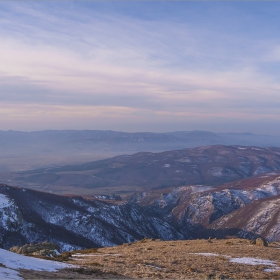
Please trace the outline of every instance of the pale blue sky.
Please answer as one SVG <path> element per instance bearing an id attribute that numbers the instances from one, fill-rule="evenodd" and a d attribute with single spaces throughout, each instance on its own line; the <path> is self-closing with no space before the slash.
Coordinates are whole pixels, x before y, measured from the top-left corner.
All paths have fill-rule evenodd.
<path id="1" fill-rule="evenodd" d="M 280 134 L 278 127 L 280 119 L 280 28 L 280 2 L 240 2 L 140 1 L 66 1 L 0 1 L 0 129 L 29 130 L 58 129 L 107 129 L 127 131 L 158 131 L 191 130 L 195 129 L 222 132 L 250 132 L 262 134 Z"/>

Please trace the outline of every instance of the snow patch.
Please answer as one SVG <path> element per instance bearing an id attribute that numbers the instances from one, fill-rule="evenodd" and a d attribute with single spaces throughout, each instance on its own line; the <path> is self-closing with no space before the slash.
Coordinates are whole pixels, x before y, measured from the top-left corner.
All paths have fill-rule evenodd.
<path id="1" fill-rule="evenodd" d="M 152 267 L 153 268 L 160 269 L 162 268 L 157 266 L 151 265 L 146 264 L 146 266 Z"/>
<path id="2" fill-rule="evenodd" d="M 280 270 L 280 268 L 278 267 L 276 268 L 268 268 L 264 269 L 264 272 L 274 272 Z"/>
<path id="3" fill-rule="evenodd" d="M 220 256 L 220 254 L 210 253 L 189 253 L 192 254 L 197 255 L 210 256 Z"/>
<path id="4" fill-rule="evenodd" d="M 240 258 L 233 258 L 229 260 L 231 262 L 244 264 L 253 265 L 261 265 L 276 266 L 276 262 L 275 261 L 265 260 L 257 258 L 242 257 Z"/>
<path id="5" fill-rule="evenodd" d="M 55 249 L 54 252 L 58 255 L 60 255 L 60 252 L 59 251 Z"/>
<path id="6" fill-rule="evenodd" d="M 215 256 L 213 257 L 221 256 L 227 258 L 229 258 L 229 262 L 237 263 L 241 264 L 252 265 L 265 265 L 274 267 L 272 268 L 268 268 L 264 269 L 264 272 L 274 272 L 278 270 L 280 270 L 280 267 L 277 267 L 276 265 L 276 261 L 267 260 L 263 259 L 246 257 L 235 258 L 231 258 L 231 256 L 218 254 L 214 253 L 190 253 L 188 254 L 200 255 L 208 257 Z"/>
<path id="7" fill-rule="evenodd" d="M 12 204 L 9 198 L 6 196 L 2 194 L 0 194 L 0 208 L 3 208 L 11 206 Z"/>
<path id="8" fill-rule="evenodd" d="M 70 251 L 79 250 L 83 248 L 79 246 L 74 246 L 70 244 L 59 242 L 58 244 L 60 247 L 62 252 L 63 251 Z"/>
<path id="9" fill-rule="evenodd" d="M 32 270 L 44 271 L 53 272 L 57 270 L 71 267 L 75 267 L 75 266 L 59 262 L 29 257 L 17 254 L 6 250 L 0 249 L 0 263 L 6 267 L 0 267 L 0 279 L 22 279 L 19 274 L 17 270 L 23 269 Z"/>
<path id="10" fill-rule="evenodd" d="M 25 269 L 36 270 L 43 271 L 41 270 L 52 272 L 56 271 L 56 270 L 70 267 L 74 267 L 71 265 L 59 262 L 41 259 L 29 257 L 17 254 L 6 250 L 0 249 L 0 262 L 8 268 L 15 269 Z"/>
<path id="11" fill-rule="evenodd" d="M 0 279 L 10 279 L 14 280 L 23 279 L 18 275 L 20 274 L 16 271 L 12 269 L 0 267 Z"/>

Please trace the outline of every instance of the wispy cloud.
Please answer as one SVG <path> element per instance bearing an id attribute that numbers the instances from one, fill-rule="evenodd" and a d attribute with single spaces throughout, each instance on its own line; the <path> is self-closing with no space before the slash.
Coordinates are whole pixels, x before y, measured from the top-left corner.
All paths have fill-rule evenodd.
<path id="1" fill-rule="evenodd" d="M 0 24 L 0 80 L 1 120 L 15 124 L 17 119 L 25 120 L 21 125 L 23 129 L 29 129 L 28 120 L 44 122 L 43 128 L 52 128 L 54 117 L 60 115 L 58 127 L 62 128 L 70 120 L 78 119 L 88 124 L 94 119 L 106 128 L 113 128 L 120 119 L 123 124 L 123 130 L 128 129 L 127 123 L 135 123 L 141 129 L 140 123 L 152 122 L 155 126 L 169 124 L 165 130 L 172 130 L 175 123 L 183 123 L 184 119 L 191 118 L 194 123 L 217 124 L 220 118 L 229 122 L 235 121 L 242 123 L 243 119 L 258 122 L 262 119 L 279 121 L 280 90 L 279 71 L 272 71 L 272 67 L 278 60 L 279 42 L 275 39 L 253 34 L 235 31 L 227 33 L 227 28 L 207 26 L 207 22 L 196 24 L 196 20 L 172 20 L 163 17 L 151 19 L 136 17 L 132 14 L 121 14 L 110 9 L 105 13 L 97 9 L 74 9 L 80 4 L 64 4 L 61 11 L 61 6 L 55 2 L 21 4 L 14 2 L 2 4 Z M 35 120 L 31 114 L 37 114 Z M 96 128 L 95 124 L 88 128 Z M 204 11 L 206 19 L 208 14 Z M 16 111 L 22 116 L 17 116 Z"/>

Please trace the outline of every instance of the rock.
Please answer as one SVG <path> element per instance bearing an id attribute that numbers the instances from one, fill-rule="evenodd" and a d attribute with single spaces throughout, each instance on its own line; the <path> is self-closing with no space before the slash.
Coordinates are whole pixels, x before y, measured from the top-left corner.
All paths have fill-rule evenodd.
<path id="1" fill-rule="evenodd" d="M 250 244 L 258 246 L 268 246 L 268 242 L 264 239 L 262 238 L 258 238 L 256 239 L 250 240 Z"/>
<path id="2" fill-rule="evenodd" d="M 265 239 L 261 238 L 257 238 L 256 240 L 256 244 L 255 242 L 256 246 L 266 246 L 267 248 L 268 244 L 268 243 Z"/>
<path id="3" fill-rule="evenodd" d="M 212 240 L 212 238 L 210 236 L 207 241 L 209 243 L 213 243 Z"/>
<path id="4" fill-rule="evenodd" d="M 26 244 L 21 247 L 17 246 L 10 248 L 10 251 L 16 253 L 26 255 L 40 256 L 57 257 L 60 253 L 60 247 L 56 244 L 49 242 L 42 242 L 44 243 L 32 244 Z"/>

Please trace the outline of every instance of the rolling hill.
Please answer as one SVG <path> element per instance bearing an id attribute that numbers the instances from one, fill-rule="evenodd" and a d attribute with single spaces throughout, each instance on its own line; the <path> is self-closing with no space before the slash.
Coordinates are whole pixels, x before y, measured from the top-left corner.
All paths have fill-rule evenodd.
<path id="1" fill-rule="evenodd" d="M 1 182 L 9 184 L 22 186 L 39 190 L 49 191 L 57 193 L 95 194 L 110 194 L 115 193 L 123 195 L 129 194 L 138 191 L 143 191 L 161 189 L 172 186 L 199 185 L 217 186 L 224 183 L 250 177 L 267 172 L 274 172 L 280 169 L 280 148 L 265 148 L 238 146 L 227 146 L 217 145 L 162 152 L 158 153 L 144 152 L 138 153 L 131 155 L 124 155 L 102 160 L 75 165 L 67 165 L 54 168 L 42 168 L 14 173 Z"/>

